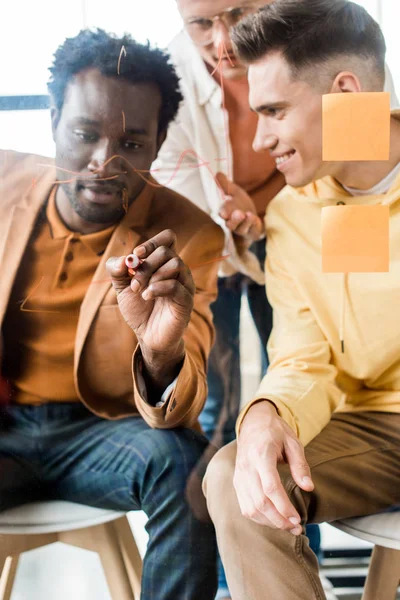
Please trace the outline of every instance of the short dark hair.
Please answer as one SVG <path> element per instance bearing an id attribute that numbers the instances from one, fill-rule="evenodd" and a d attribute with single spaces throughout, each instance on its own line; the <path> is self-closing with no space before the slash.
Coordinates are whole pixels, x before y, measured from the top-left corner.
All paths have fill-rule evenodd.
<path id="1" fill-rule="evenodd" d="M 369 59 L 374 63 L 377 76 L 384 78 L 386 44 L 380 27 L 364 8 L 353 2 L 346 0 L 277 0 L 260 9 L 257 13 L 246 18 L 234 28 L 232 35 L 233 44 L 241 60 L 249 64 L 257 61 L 267 54 L 277 51 L 282 53 L 292 71 L 296 74 L 304 68 L 323 63 L 338 56 L 352 55 Z"/>
<path id="2" fill-rule="evenodd" d="M 173 66 L 169 61 L 169 55 L 157 48 L 151 48 L 149 43 L 144 45 L 137 42 L 127 34 L 120 38 L 107 33 L 101 29 L 92 30 L 86 29 L 81 31 L 76 37 L 66 39 L 64 43 L 55 51 L 53 63 L 49 69 L 51 76 L 47 86 L 57 109 L 62 110 L 66 89 L 68 84 L 74 75 L 88 68 L 98 69 L 105 76 L 120 77 L 132 83 L 155 83 L 160 90 L 162 101 L 159 118 L 159 133 L 167 130 L 169 124 L 176 116 L 180 103 L 183 98 L 179 86 L 179 80 Z M 119 59 L 124 45 L 125 51 Z"/>

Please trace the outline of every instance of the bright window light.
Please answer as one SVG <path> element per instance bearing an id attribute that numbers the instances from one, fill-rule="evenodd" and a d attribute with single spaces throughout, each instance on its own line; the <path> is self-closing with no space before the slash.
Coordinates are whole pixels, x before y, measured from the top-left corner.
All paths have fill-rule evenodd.
<path id="1" fill-rule="evenodd" d="M 17 2 L 8 2 L 0 20 L 0 55 L 2 59 L 2 75 L 0 79 L 0 96 L 47 94 L 48 67 L 51 63 L 53 53 L 66 37 L 75 36 L 84 26 L 101 28 L 118 35 L 128 32 L 141 43 L 148 39 L 153 45 L 165 48 L 182 27 L 175 0 L 114 0 L 107 2 L 100 0 L 21 0 Z M 44 154 L 54 154 L 49 124 L 48 111 L 0 111 L 0 147 Z M 397 30 L 400 19 L 400 2 L 396 0 L 358 0 L 382 26 L 388 47 L 387 59 L 399 96 L 400 92 L 400 37 Z"/>

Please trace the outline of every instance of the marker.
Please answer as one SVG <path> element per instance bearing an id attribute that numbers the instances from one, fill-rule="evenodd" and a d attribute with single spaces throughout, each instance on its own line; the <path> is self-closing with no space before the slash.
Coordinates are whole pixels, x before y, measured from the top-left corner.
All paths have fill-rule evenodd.
<path id="1" fill-rule="evenodd" d="M 125 263 L 128 268 L 132 268 L 133 269 L 137 268 L 140 264 L 141 262 L 140 258 L 137 255 L 133 254 L 129 254 L 125 259 Z"/>
<path id="2" fill-rule="evenodd" d="M 125 263 L 128 268 L 128 271 L 131 276 L 134 276 L 135 272 L 135 269 L 140 266 L 141 263 L 142 265 L 143 260 L 138 257 L 138 256 L 134 254 L 129 254 L 125 259 Z"/>

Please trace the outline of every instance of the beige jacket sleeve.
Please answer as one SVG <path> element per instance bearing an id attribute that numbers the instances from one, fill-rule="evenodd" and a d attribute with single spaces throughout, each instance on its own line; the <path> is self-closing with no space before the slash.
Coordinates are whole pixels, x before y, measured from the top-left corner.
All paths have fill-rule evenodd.
<path id="1" fill-rule="evenodd" d="M 245 416 L 252 405 L 261 399 L 267 399 L 273 402 L 279 414 L 289 425 L 297 435 L 303 444 L 310 442 L 328 423 L 341 398 L 341 392 L 335 383 L 337 372 L 336 367 L 332 364 L 330 347 L 311 311 L 304 300 L 282 261 L 272 235 L 268 239 L 268 254 L 266 264 L 266 285 L 269 300 L 273 308 L 273 328 L 268 347 L 270 366 L 258 389 L 256 396 L 242 409 L 237 422 L 237 434 Z"/>

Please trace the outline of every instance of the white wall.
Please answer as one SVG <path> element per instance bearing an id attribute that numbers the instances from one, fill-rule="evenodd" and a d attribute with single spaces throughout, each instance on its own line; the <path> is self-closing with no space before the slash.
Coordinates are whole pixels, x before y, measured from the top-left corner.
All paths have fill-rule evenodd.
<path id="1" fill-rule="evenodd" d="M 175 0 L 114 0 L 110 2 L 103 0 L 21 0 L 15 3 L 10 0 L 7 4 L 7 9 L 0 9 L 0 48 L 1 64 L 0 95 L 46 94 L 47 70 L 51 62 L 53 53 L 66 37 L 75 36 L 84 26 L 101 28 L 118 35 L 128 32 L 138 41 L 143 42 L 147 40 L 161 47 L 166 46 L 171 38 L 179 31 L 181 24 Z M 4 60 L 7 55 L 10 59 Z"/>

